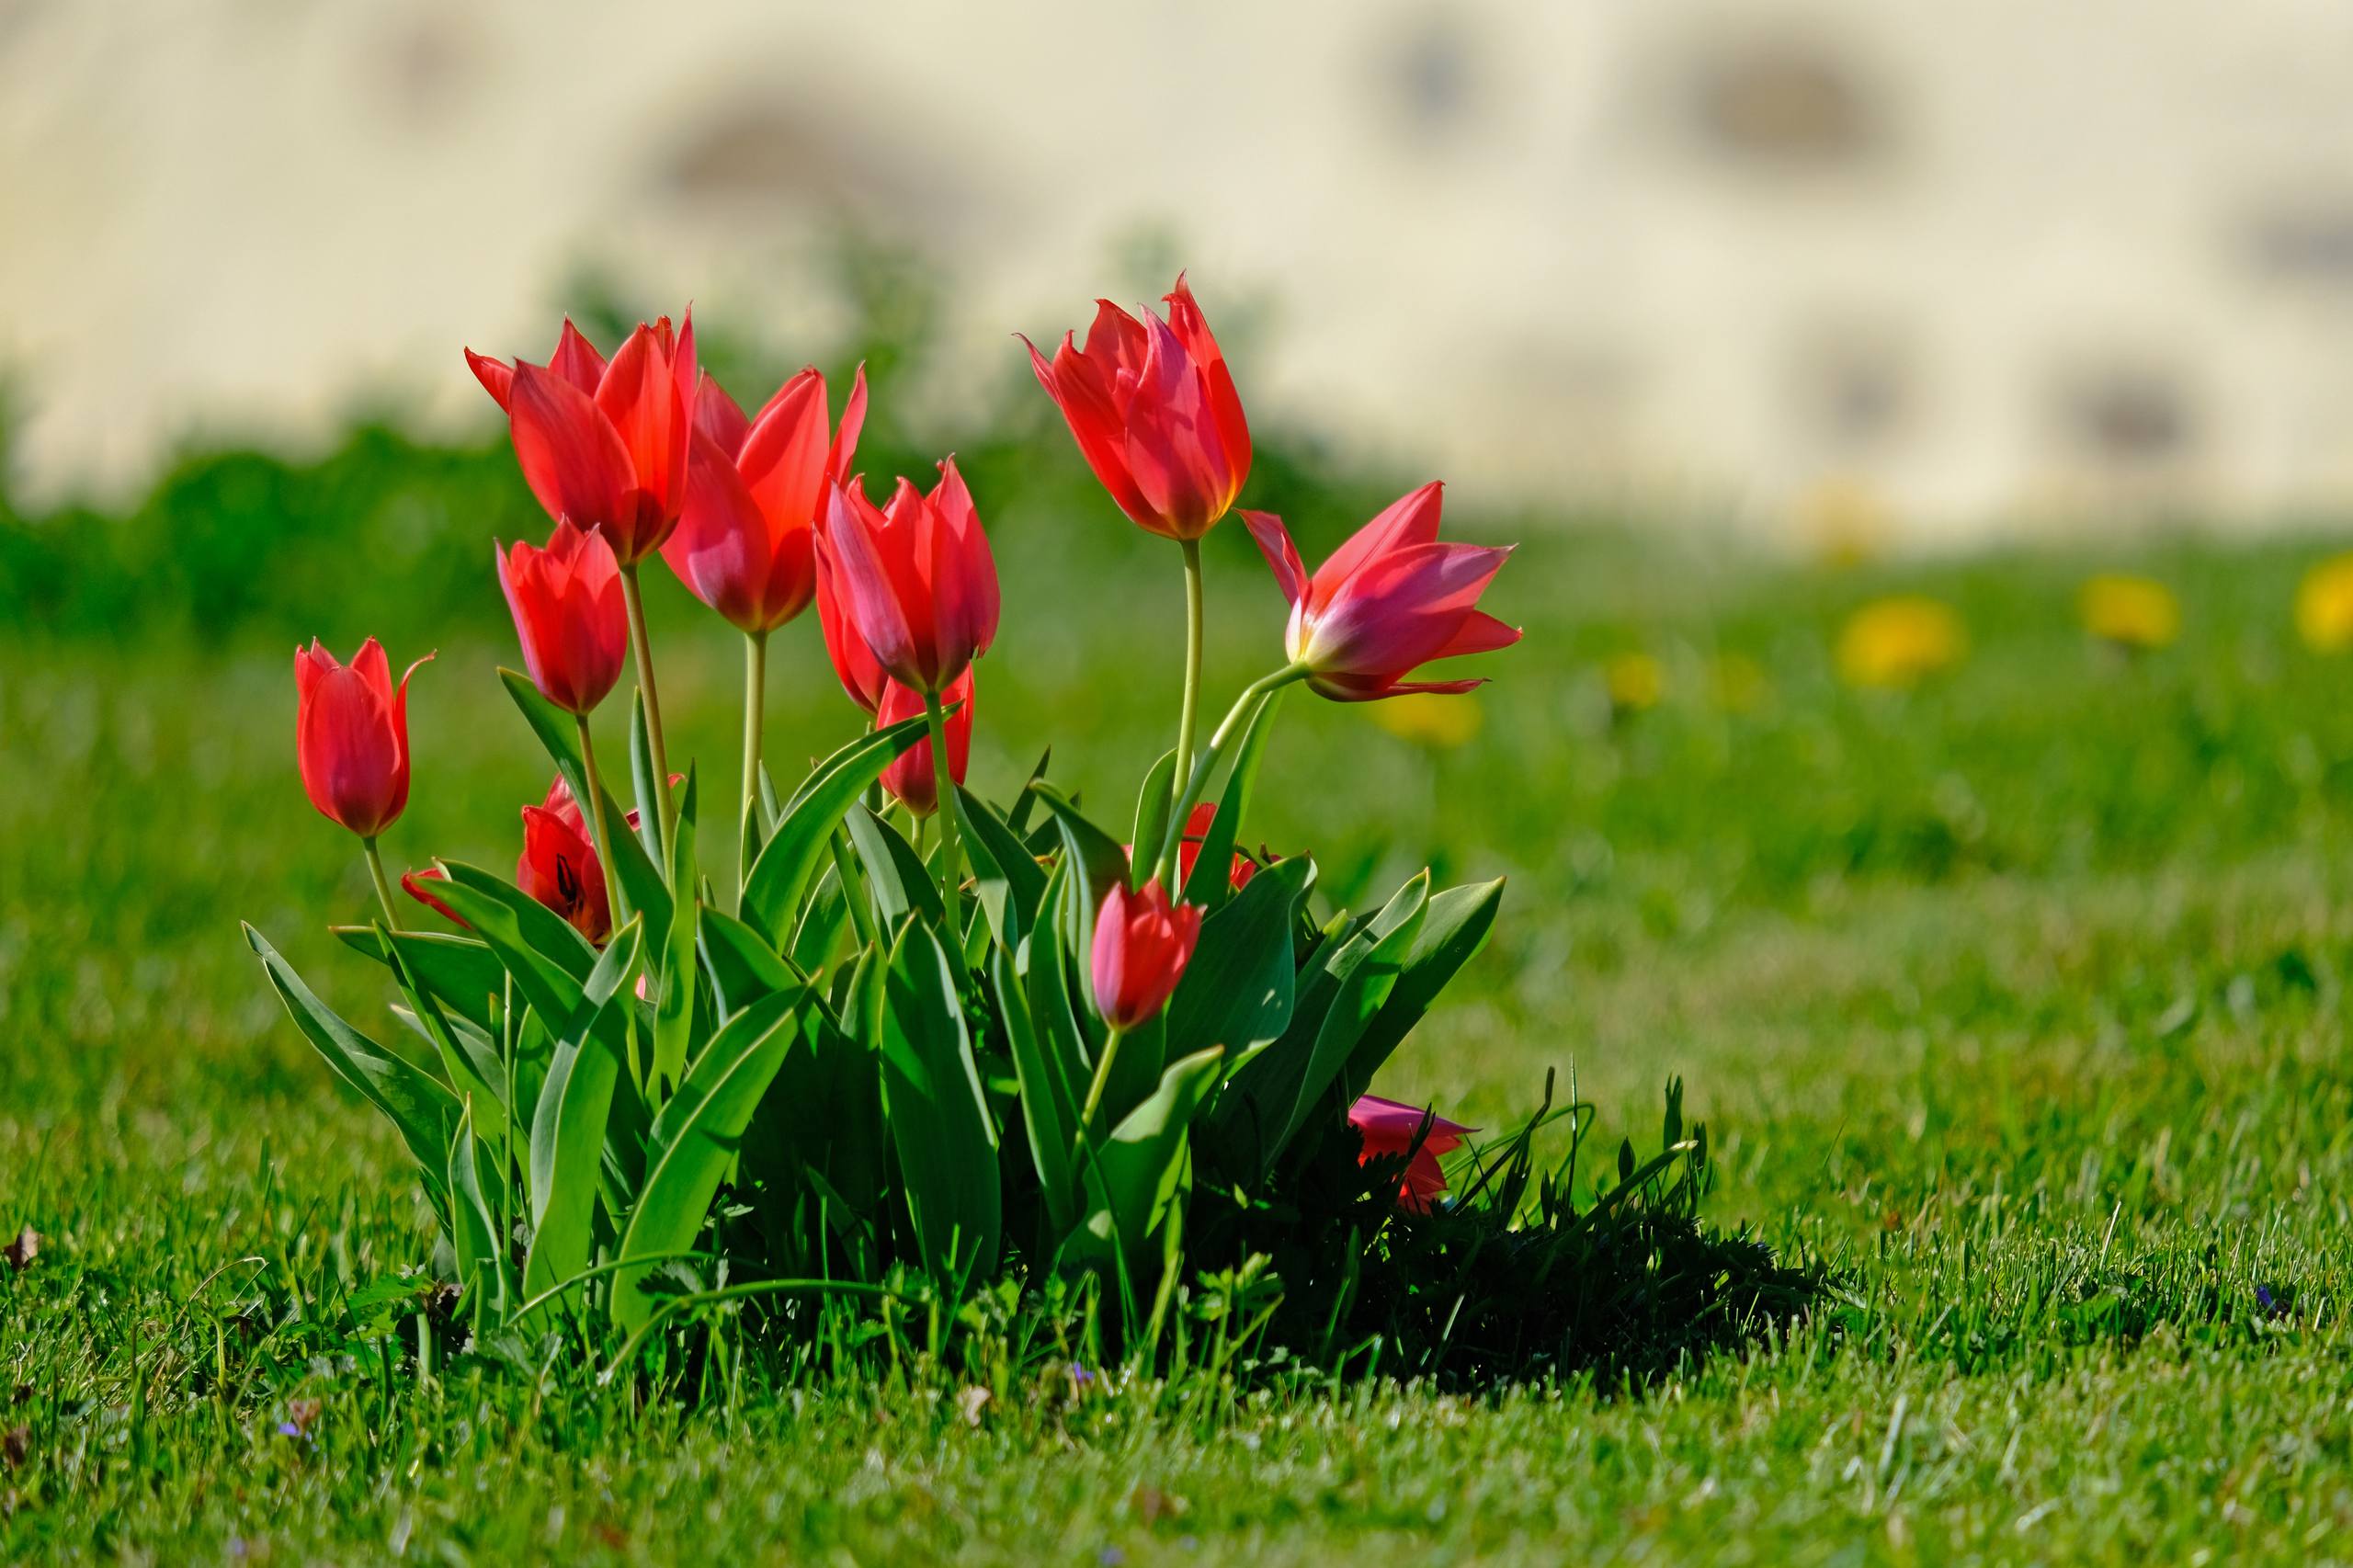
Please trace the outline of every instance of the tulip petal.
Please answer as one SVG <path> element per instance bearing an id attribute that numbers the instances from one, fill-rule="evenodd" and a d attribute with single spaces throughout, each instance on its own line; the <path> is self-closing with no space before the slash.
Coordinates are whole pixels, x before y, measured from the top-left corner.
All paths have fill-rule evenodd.
<path id="1" fill-rule="evenodd" d="M 1001 611 L 1000 588 L 990 547 L 969 491 L 951 454 L 938 465 L 940 477 L 926 499 L 945 529 L 949 547 L 941 557 L 941 564 L 953 574 L 959 586 L 960 619 L 940 630 L 939 640 L 946 649 L 970 649 L 970 657 L 984 654 L 993 643 Z"/>
<path id="2" fill-rule="evenodd" d="M 629 456 L 635 486 L 651 497 L 663 520 L 674 520 L 684 499 L 690 423 L 686 398 L 677 386 L 670 358 L 663 353 L 654 329 L 641 324 L 616 353 L 597 392 L 596 405 L 615 430 Z M 632 559 L 659 540 L 634 539 L 628 552 Z"/>
<path id="3" fill-rule="evenodd" d="M 1237 494 L 1247 478 L 1253 448 L 1233 378 L 1182 272 L 1164 302 L 1169 306 L 1169 324 L 1206 380 L 1209 403 L 1229 462 L 1231 492 Z"/>
<path id="4" fill-rule="evenodd" d="M 835 483 L 840 483 L 851 467 L 867 415 L 869 395 L 865 364 L 862 360 L 856 369 L 852 388 L 845 403 L 843 414 L 827 458 L 827 476 Z"/>
<path id="5" fill-rule="evenodd" d="M 468 347 L 463 350 L 467 363 L 479 382 L 503 411 L 507 410 L 514 374 L 514 369 L 503 361 L 479 354 Z"/>
<path id="6" fill-rule="evenodd" d="M 739 453 L 750 428 L 750 421 L 741 407 L 711 376 L 704 375 L 700 380 L 695 396 L 693 424 L 696 431 L 708 437 L 731 462 Z"/>
<path id="7" fill-rule="evenodd" d="M 585 393 L 551 371 L 525 364 L 516 367 L 509 405 L 516 454 L 530 489 L 551 517 L 569 517 L 585 528 L 620 524 L 634 478 L 629 453 L 619 436 Z"/>
<path id="8" fill-rule="evenodd" d="M 838 679 L 850 699 L 870 715 L 876 713 L 890 680 L 851 620 L 836 585 L 836 571 L 824 548 L 816 550 L 817 604 L 823 639 Z"/>
<path id="9" fill-rule="evenodd" d="M 556 349 L 545 368 L 586 395 L 593 397 L 602 381 L 607 367 L 605 358 L 567 316 L 563 323 Z"/>
<path id="10" fill-rule="evenodd" d="M 1297 605 L 1306 592 L 1307 576 L 1298 551 L 1279 517 L 1271 513 L 1244 509 L 1239 513 L 1252 537 L 1259 548 L 1288 602 Z"/>
<path id="11" fill-rule="evenodd" d="M 1025 337 L 1035 377 L 1059 407 L 1092 472 L 1125 515 L 1147 530 L 1165 533 L 1165 525 L 1139 491 L 1128 467 L 1121 417 L 1097 369 L 1074 347 L 1071 335 L 1066 334 L 1051 365 Z"/>
<path id="12" fill-rule="evenodd" d="M 850 485 L 833 489 L 824 537 L 834 572 L 833 582 L 849 622 L 882 668 L 911 686 L 924 684 L 915 634 L 900 597 L 901 575 L 882 538 L 888 525 L 854 479 Z M 914 586 L 927 598 L 928 585 L 918 583 Z"/>
<path id="13" fill-rule="evenodd" d="M 1179 539 L 1198 538 L 1223 513 L 1232 499 L 1231 469 L 1206 394 L 1205 381 L 1171 329 L 1157 317 L 1148 315 L 1149 349 L 1132 394 L 1125 405 L 1125 457 L 1139 494 L 1164 523 L 1164 530 Z"/>
<path id="14" fill-rule="evenodd" d="M 764 630 L 765 598 L 770 566 L 769 528 L 735 467 L 709 436 L 696 432 L 686 501 L 678 525 L 660 547 L 663 558 L 690 592 L 740 630 L 749 632 Z"/>
<path id="15" fill-rule="evenodd" d="M 1435 543 L 1438 536 L 1443 496 L 1443 482 L 1432 481 L 1390 505 L 1336 549 L 1313 575 L 1311 610 L 1320 613 L 1345 584 L 1369 562 L 1409 545 Z"/>
<path id="16" fill-rule="evenodd" d="M 805 370 L 790 379 L 755 420 L 734 464 L 772 537 L 788 528 L 812 527 L 825 498 L 828 437 L 824 382 L 814 370 Z"/>
<path id="17" fill-rule="evenodd" d="M 1083 352 L 1103 387 L 1110 392 L 1123 413 L 1126 400 L 1120 391 L 1123 384 L 1131 387 L 1142 377 L 1149 350 L 1148 332 L 1138 319 L 1108 299 L 1097 299 L 1097 314 L 1089 328 Z"/>

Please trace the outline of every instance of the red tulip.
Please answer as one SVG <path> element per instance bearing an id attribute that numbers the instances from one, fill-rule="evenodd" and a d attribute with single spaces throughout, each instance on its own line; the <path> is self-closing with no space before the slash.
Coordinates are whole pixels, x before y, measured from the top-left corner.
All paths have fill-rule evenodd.
<path id="1" fill-rule="evenodd" d="M 1415 692 L 1462 692 L 1483 683 L 1479 679 L 1411 683 L 1404 678 L 1424 662 L 1491 651 L 1517 642 L 1522 632 L 1475 608 L 1477 602 L 1511 550 L 1438 542 L 1442 486 L 1434 481 L 1391 505 L 1346 542 L 1309 578 L 1279 517 L 1245 510 L 1241 514 L 1292 607 L 1286 635 L 1287 653 L 1320 694 L 1336 700 L 1366 700 Z"/>
<path id="2" fill-rule="evenodd" d="M 1198 940 L 1203 913 L 1197 904 L 1172 904 L 1156 879 L 1131 894 L 1123 884 L 1114 884 L 1097 911 L 1090 967 L 1098 1011 L 1112 1028 L 1125 1031 L 1151 1018 L 1166 1002 L 1181 978 Z"/>
<path id="3" fill-rule="evenodd" d="M 1246 478 L 1253 455 L 1246 423 L 1230 370 L 1182 275 L 1165 300 L 1170 308 L 1166 322 L 1147 309 L 1141 321 L 1103 299 L 1083 350 L 1067 332 L 1050 364 L 1026 338 L 1035 375 L 1060 408 L 1092 471 L 1127 517 L 1147 530 L 1176 540 L 1198 540 L 1229 509 Z"/>
<path id="4" fill-rule="evenodd" d="M 690 312 L 675 335 L 666 315 L 649 326 L 642 323 L 608 364 L 567 320 L 555 354 L 544 369 L 518 359 L 513 366 L 465 350 L 476 377 L 510 417 L 513 444 L 527 482 L 549 515 L 604 532 L 620 563 L 630 566 L 660 546 L 676 523 L 687 498 L 688 460 L 698 373 Z"/>
<path id="5" fill-rule="evenodd" d="M 1400 1203 L 1415 1212 L 1428 1212 L 1432 1199 L 1448 1187 L 1438 1159 L 1455 1149 L 1475 1128 L 1463 1126 L 1416 1107 L 1368 1095 L 1356 1101 L 1347 1117 L 1363 1141 L 1359 1163 L 1406 1154 L 1427 1119 L 1428 1129 L 1407 1164 L 1399 1190 Z"/>
<path id="6" fill-rule="evenodd" d="M 611 935 L 611 914 L 602 864 L 587 832 L 579 805 L 559 778 L 542 805 L 523 807 L 524 846 L 515 874 L 517 887 L 567 920 L 591 942 L 601 946 Z"/>
<path id="7" fill-rule="evenodd" d="M 1214 802 L 1205 801 L 1196 804 L 1189 814 L 1179 846 L 1179 884 L 1188 886 L 1194 868 L 1213 822 L 1217 808 Z M 1233 854 L 1229 875 L 1230 888 L 1237 892 L 1246 885 L 1259 868 L 1249 857 L 1237 850 Z"/>
<path id="8" fill-rule="evenodd" d="M 836 434 L 831 434 L 825 382 L 813 369 L 803 369 L 785 384 L 753 421 L 706 375 L 698 397 L 685 507 L 677 528 L 661 548 L 665 559 L 690 591 L 745 633 L 763 633 L 787 622 L 807 607 L 815 588 L 813 539 L 831 484 L 839 483 L 856 449 L 868 396 L 861 365 Z"/>
<path id="9" fill-rule="evenodd" d="M 469 924 L 444 902 L 428 890 L 426 884 L 438 881 L 447 881 L 447 875 L 438 866 L 423 869 L 404 872 L 400 879 L 400 886 L 410 896 L 460 927 L 471 928 Z"/>
<path id="10" fill-rule="evenodd" d="M 824 550 L 817 552 L 817 608 L 825 648 L 837 676 L 847 694 L 870 715 L 877 714 L 888 688 L 892 684 L 852 621 L 835 582 L 835 571 Z"/>
<path id="11" fill-rule="evenodd" d="M 931 741 L 926 737 L 895 757 L 881 775 L 881 786 L 917 816 L 932 815 L 938 804 Z M 944 719 L 951 781 L 961 786 L 967 775 L 973 712 L 973 673 L 969 667 L 941 696 L 943 706 L 952 709 Z M 875 722 L 881 727 L 925 713 L 923 696 L 894 681 L 889 682 Z"/>
<path id="12" fill-rule="evenodd" d="M 363 838 L 374 838 L 401 816 L 409 793 L 410 760 L 405 710 L 406 686 L 415 667 L 435 656 L 429 653 L 410 665 L 395 688 L 381 645 L 372 637 L 363 643 L 348 667 L 339 664 L 316 640 L 294 654 L 298 690 L 298 763 L 306 791 L 317 811 Z"/>
<path id="13" fill-rule="evenodd" d="M 998 584 L 988 543 L 971 497 L 951 457 L 939 464 L 940 481 L 927 496 L 902 477 L 887 508 L 879 510 L 866 499 L 859 479 L 834 489 L 821 548 L 827 552 L 840 607 L 881 667 L 895 679 L 921 692 L 941 693 L 992 644 L 999 611 Z"/>
<path id="14" fill-rule="evenodd" d="M 567 519 L 560 520 L 544 551 L 519 540 L 497 556 L 499 578 L 517 628 L 528 673 L 542 695 L 569 712 L 585 717 L 609 693 L 619 677 L 626 650 L 627 632 L 622 588 L 613 551 L 600 533 L 585 533 Z"/>

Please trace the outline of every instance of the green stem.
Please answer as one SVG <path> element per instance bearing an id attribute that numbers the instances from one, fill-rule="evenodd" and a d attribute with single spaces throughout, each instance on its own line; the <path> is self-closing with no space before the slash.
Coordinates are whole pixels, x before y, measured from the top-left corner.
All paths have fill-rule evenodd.
<path id="1" fill-rule="evenodd" d="M 373 835 L 362 837 L 363 850 L 389 929 L 398 931 L 404 929 L 393 903 L 390 883 L 383 867 L 377 839 Z"/>
<path id="2" fill-rule="evenodd" d="M 1097 1059 L 1080 1119 L 1080 1131 L 1083 1137 L 1088 1133 L 1105 1092 L 1122 1036 L 1122 1032 L 1115 1027 L 1108 1029 L 1102 1051 Z"/>
<path id="3" fill-rule="evenodd" d="M 664 845 L 670 843 L 676 820 L 676 809 L 668 786 L 669 775 L 663 720 L 651 657 L 637 563 L 621 567 L 622 586 L 634 667 L 645 709 L 656 799 L 654 802 L 640 801 L 641 810 L 658 811 Z"/>
<path id="4" fill-rule="evenodd" d="M 759 810 L 758 786 L 761 754 L 767 635 L 765 631 L 745 634 L 745 681 L 741 791 L 739 869 L 741 880 L 747 882 L 759 837 L 755 813 Z"/>
<path id="5" fill-rule="evenodd" d="M 961 949 L 962 928 L 959 901 L 961 879 L 961 836 L 956 823 L 953 782 L 948 750 L 943 704 L 938 693 L 926 693 L 925 701 L 936 789 L 936 811 L 942 836 L 941 889 L 948 934 L 953 949 Z"/>
<path id="6" fill-rule="evenodd" d="M 1222 754 L 1263 699 L 1309 674 L 1304 666 L 1293 664 L 1273 672 L 1245 687 L 1211 738 L 1176 801 L 1159 854 L 1155 858 L 1155 874 L 1174 898 L 1181 892 L 1173 885 L 1187 818 L 1200 798 Z"/>
<path id="7" fill-rule="evenodd" d="M 1172 790 L 1181 789 L 1193 767 L 1203 644 L 1204 600 L 1200 550 L 1198 539 L 1180 540 L 1185 566 L 1187 598 L 1187 645 L 1184 684 Z"/>
<path id="8" fill-rule="evenodd" d="M 588 791 L 592 799 L 588 814 L 593 826 L 597 848 L 608 893 L 609 916 L 614 929 L 619 929 L 630 915 L 618 879 L 617 863 L 606 804 L 606 792 L 595 756 L 589 723 L 585 715 L 575 715 Z"/>

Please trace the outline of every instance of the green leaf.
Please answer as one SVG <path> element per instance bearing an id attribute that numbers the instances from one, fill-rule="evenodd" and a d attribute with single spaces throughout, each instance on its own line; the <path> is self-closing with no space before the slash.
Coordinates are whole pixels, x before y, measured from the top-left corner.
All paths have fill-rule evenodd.
<path id="1" fill-rule="evenodd" d="M 847 812 L 846 825 L 874 900 L 881 927 L 895 929 L 911 912 L 919 912 L 933 925 L 945 921 L 937 882 L 914 847 L 892 824 L 860 804 Z"/>
<path id="2" fill-rule="evenodd" d="M 275 949 L 251 925 L 244 925 L 245 937 L 294 1022 L 335 1073 L 391 1119 L 417 1163 L 437 1208 L 446 1209 L 446 1153 L 461 1109 L 456 1096 L 438 1080 L 360 1033 L 323 1004 Z"/>
<path id="3" fill-rule="evenodd" d="M 331 933 L 349 948 L 390 967 L 390 949 L 397 947 L 420 985 L 450 1010 L 485 1030 L 493 1026 L 495 1002 L 503 994 L 506 971 L 487 945 L 476 937 L 438 932 L 400 931 L 391 933 L 388 945 L 377 925 L 331 926 Z"/>
<path id="4" fill-rule="evenodd" d="M 504 1070 L 494 1051 L 489 1051 L 487 1039 L 472 1030 L 461 1038 L 431 994 L 422 987 L 411 965 L 394 944 L 386 938 L 381 949 L 390 954 L 392 972 L 409 1004 L 417 1027 L 435 1048 L 442 1062 L 447 1080 L 462 1101 L 472 1097 L 505 1111 Z"/>
<path id="5" fill-rule="evenodd" d="M 1192 875 L 1186 880 L 1185 899 L 1212 912 L 1218 910 L 1234 895 L 1231 885 L 1231 866 L 1240 827 L 1272 725 L 1271 719 L 1284 694 L 1280 688 L 1262 698 L 1241 740 L 1222 798 L 1199 852 Z"/>
<path id="6" fill-rule="evenodd" d="M 1013 1059 L 1028 1142 L 1039 1177 L 1051 1235 L 1066 1235 L 1075 1222 L 1077 1192 L 1072 1154 L 1077 1144 L 1077 1095 L 1069 1074 L 1073 1064 L 1052 1040 L 1041 1038 L 1030 1012 L 1027 994 L 1009 953 L 1000 948 L 993 956 L 988 972 Z"/>
<path id="7" fill-rule="evenodd" d="M 993 937 L 1006 951 L 1017 949 L 1036 922 L 1048 876 L 1008 824 L 987 803 L 960 786 L 956 790 L 956 805 L 965 846 L 972 866 L 978 897 Z"/>
<path id="8" fill-rule="evenodd" d="M 1052 1051 L 1062 1063 L 1064 1076 L 1072 1085 L 1086 1084 L 1091 1076 L 1092 1063 L 1099 1040 L 1089 1017 L 1083 1017 L 1071 984 L 1068 955 L 1063 948 L 1061 922 L 1042 918 L 1030 934 L 1022 956 L 1030 1012 L 1043 1047 Z M 1071 873 L 1067 863 L 1056 863 L 1041 899 L 1041 908 L 1051 911 L 1065 899 Z"/>
<path id="9" fill-rule="evenodd" d="M 1146 1244 L 1176 1198 L 1191 1120 L 1219 1079 L 1224 1051 L 1213 1047 L 1170 1063 L 1153 1094 L 1125 1116 L 1097 1152 L 1085 1176 L 1093 1200 L 1086 1221 L 1071 1241 L 1067 1256 L 1076 1262 L 1108 1262 L 1115 1249 L 1124 1250 L 1132 1273 L 1150 1261 Z"/>
<path id="10" fill-rule="evenodd" d="M 1293 934 L 1298 910 L 1313 884 L 1317 867 L 1310 856 L 1295 856 L 1263 869 L 1232 902 L 1205 917 L 1195 950 L 1167 1007 L 1168 1050 L 1182 1056 L 1211 1044 L 1225 1046 L 1237 1059 L 1252 1048 L 1279 1038 L 1291 1019 L 1296 979 Z"/>
<path id="11" fill-rule="evenodd" d="M 712 976 L 722 1015 L 729 1017 L 769 994 L 797 987 L 802 980 L 761 936 L 739 920 L 716 909 L 704 909 L 699 919 L 703 958 Z"/>
<path id="12" fill-rule="evenodd" d="M 1176 755 L 1173 747 L 1149 770 L 1138 796 L 1131 843 L 1134 847 L 1130 858 L 1135 862 L 1130 874 L 1138 888 L 1150 880 L 1156 860 L 1153 858 L 1154 847 L 1163 845 L 1168 830 L 1176 786 Z"/>
<path id="13" fill-rule="evenodd" d="M 478 1148 L 472 1123 L 472 1103 L 463 1105 L 447 1159 L 447 1181 L 451 1199 L 451 1237 L 462 1298 L 471 1305 L 483 1299 L 477 1291 L 487 1291 L 494 1322 L 503 1320 L 509 1303 L 508 1273 L 504 1250 L 497 1238 L 495 1222 L 484 1195 Z"/>
<path id="14" fill-rule="evenodd" d="M 1094 1007 L 1090 961 L 1096 913 L 1113 886 L 1125 884 L 1131 871 L 1125 848 L 1080 812 L 1075 805 L 1051 786 L 1040 782 L 1030 788 L 1053 816 L 1064 845 L 1064 861 L 1073 870 L 1065 881 L 1058 915 L 1065 950 L 1076 958 L 1081 993 Z"/>
<path id="15" fill-rule="evenodd" d="M 1368 1090 L 1376 1073 L 1425 1014 L 1443 988 L 1483 947 L 1500 907 L 1505 883 L 1498 881 L 1447 890 L 1431 897 L 1421 927 L 1404 957 L 1395 983 L 1350 1053 L 1341 1084 L 1341 1096 L 1351 1103 Z"/>
<path id="16" fill-rule="evenodd" d="M 921 1263 L 936 1280 L 952 1289 L 989 1275 L 997 1261 L 1001 1230 L 1001 1188 L 997 1165 L 997 1137 L 972 1053 L 947 952 L 932 926 L 911 920 L 898 937 L 886 976 L 879 1035 L 886 1109 Z"/>
<path id="17" fill-rule="evenodd" d="M 491 947 L 526 1000 L 547 1019 L 567 1018 L 577 1004 L 580 983 L 597 964 L 596 949 L 567 922 L 511 884 L 461 862 L 442 862 L 449 877 L 436 892 Z"/>
<path id="18" fill-rule="evenodd" d="M 675 910 L 660 950 L 660 990 L 656 999 L 652 1074 L 656 1095 L 678 1085 L 685 1076 L 694 1023 L 699 969 L 697 946 L 699 903 L 697 893 L 697 777 L 690 764 L 670 849 L 669 878 Z"/>
<path id="19" fill-rule="evenodd" d="M 828 865 L 820 873 L 816 886 L 806 900 L 801 919 L 792 939 L 791 961 L 805 972 L 814 973 L 827 967 L 845 930 L 851 925 L 851 911 L 837 866 Z"/>
<path id="20" fill-rule="evenodd" d="M 577 720 L 542 697 L 526 675 L 501 667 L 501 680 L 554 763 L 595 831 L 585 759 L 580 750 Z M 671 903 L 660 871 L 637 836 L 625 832 L 626 814 L 608 790 L 604 791 L 606 820 L 614 825 L 617 843 L 611 851 L 599 844 L 599 855 L 611 854 L 627 910 L 613 912 L 616 922 L 623 922 L 631 912 L 646 915 L 650 938 L 667 927 Z"/>
<path id="21" fill-rule="evenodd" d="M 611 1312 L 617 1326 L 632 1331 L 644 1324 L 656 1303 L 641 1287 L 664 1256 L 688 1248 L 709 1218 L 710 1208 L 752 1116 L 797 1035 L 792 1022 L 805 988 L 765 997 L 739 1013 L 715 1035 L 654 1121 L 649 1142 L 647 1174 L 618 1253 L 622 1260 L 642 1260 L 615 1272 Z"/>
<path id="22" fill-rule="evenodd" d="M 744 890 L 740 912 L 744 921 L 779 949 L 792 929 L 801 898 L 821 859 L 827 854 L 830 835 L 866 790 L 877 781 L 891 761 L 923 737 L 926 721 L 919 716 L 880 729 L 844 747 L 819 765 L 788 805 L 773 836 L 765 846 Z"/>
<path id="23" fill-rule="evenodd" d="M 1007 829 L 1018 839 L 1025 839 L 1029 830 L 1029 820 L 1037 799 L 1031 788 L 1046 778 L 1051 756 L 1050 745 L 1041 755 L 1020 791 L 1017 794 L 1013 807 L 1006 819 Z"/>
<path id="24" fill-rule="evenodd" d="M 593 1236 L 594 1205 L 602 1182 L 603 1155 L 616 1088 L 626 1064 L 606 1023 L 638 961 L 643 930 L 642 915 L 618 934 L 587 978 L 578 1003 L 564 1015 L 550 1067 L 535 1109 L 529 1146 L 529 1194 L 534 1233 L 526 1259 L 523 1286 L 526 1297 L 536 1297 L 586 1267 Z M 563 1298 L 576 1308 L 582 1293 L 575 1288 Z"/>
<path id="25" fill-rule="evenodd" d="M 651 734 L 642 687 L 632 692 L 630 712 L 629 758 L 633 789 L 638 806 L 639 830 L 649 864 L 659 867 L 666 862 L 665 806 L 668 780 L 657 778 L 652 752 Z M 616 828 L 617 838 L 623 830 Z"/>

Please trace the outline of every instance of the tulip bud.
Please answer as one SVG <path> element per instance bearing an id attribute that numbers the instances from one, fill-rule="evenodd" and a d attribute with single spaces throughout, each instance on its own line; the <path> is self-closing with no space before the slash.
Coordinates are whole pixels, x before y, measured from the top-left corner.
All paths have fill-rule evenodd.
<path id="1" fill-rule="evenodd" d="M 880 783 L 916 816 L 929 816 L 938 808 L 937 783 L 931 740 L 926 737 L 894 758 L 884 770 Z M 974 688 L 972 672 L 969 667 L 941 697 L 942 706 L 951 709 L 944 722 L 951 781 L 961 786 L 966 778 L 972 726 Z M 898 683 L 889 682 L 876 719 L 880 728 L 926 712 L 923 696 Z"/>
<path id="2" fill-rule="evenodd" d="M 1360 1165 L 1377 1158 L 1403 1156 L 1413 1148 L 1399 1190 L 1401 1205 L 1415 1212 L 1427 1212 L 1433 1199 L 1447 1189 L 1446 1180 L 1438 1161 L 1478 1129 L 1459 1124 L 1416 1107 L 1369 1095 L 1357 1099 L 1347 1117 L 1361 1137 Z"/>
<path id="3" fill-rule="evenodd" d="M 563 519 L 543 551 L 521 541 L 498 555 L 498 574 L 516 626 L 529 676 L 542 695 L 565 710 L 584 717 L 606 698 L 619 678 L 626 651 L 627 631 L 623 593 L 614 552 L 600 533 L 585 533 L 568 519 Z"/>
<path id="4" fill-rule="evenodd" d="M 1091 971 L 1097 1008 L 1111 1028 L 1124 1032 L 1151 1018 L 1163 1007 L 1177 985 L 1198 941 L 1202 915 L 1199 906 L 1172 903 L 1156 880 L 1131 894 L 1123 884 L 1114 884 L 1097 911 L 1091 957 Z"/>
<path id="5" fill-rule="evenodd" d="M 411 665 L 395 688 L 381 645 L 372 636 L 360 647 L 349 666 L 341 665 L 316 640 L 294 655 L 298 687 L 298 763 L 307 794 L 317 811 L 363 838 L 373 839 L 401 816 L 408 797 L 410 764 L 405 709 L 406 686 L 415 668 L 434 656 L 429 653 Z"/>

